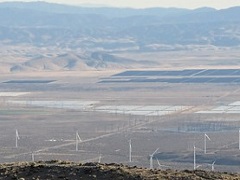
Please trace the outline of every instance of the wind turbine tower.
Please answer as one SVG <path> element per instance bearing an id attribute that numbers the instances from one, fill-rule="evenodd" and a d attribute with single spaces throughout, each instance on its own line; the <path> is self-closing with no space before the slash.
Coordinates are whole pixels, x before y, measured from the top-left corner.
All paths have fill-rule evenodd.
<path id="1" fill-rule="evenodd" d="M 210 142 L 211 141 L 210 137 L 205 133 L 204 136 L 204 154 L 206 154 L 207 142 L 207 138 Z"/>
<path id="2" fill-rule="evenodd" d="M 159 149 L 158 147 L 150 156 L 150 169 L 153 169 L 153 158 L 156 153 Z"/>
<path id="3" fill-rule="evenodd" d="M 18 148 L 18 140 L 20 139 L 17 128 L 16 130 L 15 135 L 15 147 Z"/>
<path id="4" fill-rule="evenodd" d="M 79 135 L 77 130 L 76 135 L 76 151 L 78 151 L 78 146 L 79 142 L 82 142 L 82 140 Z"/>
<path id="5" fill-rule="evenodd" d="M 214 161 L 211 165 L 211 170 L 214 171 L 215 170 L 214 166 L 216 161 Z"/>
<path id="6" fill-rule="evenodd" d="M 239 151 L 240 149 L 240 127 L 239 129 Z"/>
<path id="7" fill-rule="evenodd" d="M 131 164 L 132 160 L 132 149 L 131 138 L 129 141 L 129 161 Z"/>
<path id="8" fill-rule="evenodd" d="M 98 163 L 101 163 L 102 155 L 100 154 L 99 156 Z"/>
<path id="9" fill-rule="evenodd" d="M 193 155 L 194 153 L 193 162 L 193 169 L 196 170 L 196 148 L 194 144 L 194 151 Z"/>
<path id="10" fill-rule="evenodd" d="M 31 155 L 32 161 L 33 163 L 35 160 L 35 156 L 33 151 Z"/>

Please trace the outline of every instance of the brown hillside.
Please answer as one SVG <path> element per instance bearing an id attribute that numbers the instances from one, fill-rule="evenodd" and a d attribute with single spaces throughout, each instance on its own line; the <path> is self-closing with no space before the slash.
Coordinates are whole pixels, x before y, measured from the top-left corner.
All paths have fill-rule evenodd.
<path id="1" fill-rule="evenodd" d="M 13 179 L 25 180 L 40 179 L 48 180 L 59 179 L 72 180 L 76 179 L 93 180 L 93 179 L 98 180 L 156 180 L 160 179 L 183 180 L 187 180 L 218 179 L 228 179 L 235 180 L 240 179 L 240 175 L 216 172 L 209 172 L 197 170 L 198 171 L 191 171 L 187 170 L 183 171 L 167 170 L 150 170 L 145 168 L 133 167 L 129 167 L 124 165 L 112 164 L 105 164 L 91 163 L 79 164 L 71 162 L 53 161 L 46 162 L 26 162 L 18 163 L 0 164 L 0 179 L 8 180 Z"/>

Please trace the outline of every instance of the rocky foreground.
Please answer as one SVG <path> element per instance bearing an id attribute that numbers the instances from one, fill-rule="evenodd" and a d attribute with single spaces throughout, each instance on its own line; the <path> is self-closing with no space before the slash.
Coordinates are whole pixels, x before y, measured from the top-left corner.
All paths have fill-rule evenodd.
<path id="1" fill-rule="evenodd" d="M 219 179 L 217 180 L 224 179 L 235 180 L 240 179 L 240 174 L 234 174 L 215 172 L 208 172 L 199 170 L 195 171 L 191 171 L 187 170 L 183 171 L 167 170 L 150 170 L 145 168 L 133 167 L 129 167 L 124 165 L 114 164 L 107 164 L 91 163 L 79 164 L 71 162 L 59 161 L 52 161 L 42 162 L 24 162 L 16 163 L 0 164 L 0 179 L 8 180 L 12 179 L 25 180 L 41 180 L 50 180 L 59 179 L 72 180 L 76 179 L 93 180 L 91 179 L 100 180 L 155 180 L 159 179 L 184 180 L 189 180 L 212 179 L 212 180 Z"/>

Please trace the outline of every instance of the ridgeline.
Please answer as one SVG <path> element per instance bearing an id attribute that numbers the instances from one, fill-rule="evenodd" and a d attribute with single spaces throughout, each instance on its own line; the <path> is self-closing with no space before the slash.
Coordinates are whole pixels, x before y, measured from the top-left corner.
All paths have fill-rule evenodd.
<path id="1" fill-rule="evenodd" d="M 177 180 L 192 180 L 215 179 L 222 180 L 220 179 L 235 180 L 240 179 L 240 175 L 236 174 L 221 172 L 210 172 L 199 170 L 192 171 L 188 170 L 179 171 L 173 170 L 158 170 L 156 169 L 152 170 L 145 168 L 135 167 L 130 167 L 125 165 L 112 163 L 110 164 L 88 163 L 83 164 L 63 161 L 52 160 L 44 162 L 43 161 L 33 162 L 21 162 L 2 164 L 0 166 L 0 179 L 8 180 L 12 179 L 25 180 L 31 180 L 35 179 L 42 180 L 49 180 L 60 179 L 71 180 L 75 179 L 94 180 L 92 179 L 99 180 L 154 180 L 162 179 Z"/>

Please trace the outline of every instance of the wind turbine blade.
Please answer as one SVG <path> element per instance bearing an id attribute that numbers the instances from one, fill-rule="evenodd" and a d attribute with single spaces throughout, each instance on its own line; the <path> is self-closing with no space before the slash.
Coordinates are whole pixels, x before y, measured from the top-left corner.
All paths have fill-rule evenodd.
<path id="1" fill-rule="evenodd" d="M 211 164 L 214 165 L 216 161 L 215 161 Z"/>
<path id="2" fill-rule="evenodd" d="M 82 141 L 82 140 L 79 135 L 77 131 L 76 133 L 76 139 L 80 141 L 81 143 Z"/>
<path id="3" fill-rule="evenodd" d="M 160 168 L 161 166 L 161 165 L 158 159 L 157 158 L 157 162 L 159 166 Z"/>
<path id="4" fill-rule="evenodd" d="M 80 142 L 82 142 L 82 140 L 79 135 L 78 133 L 77 136 Z"/>
<path id="5" fill-rule="evenodd" d="M 199 165 L 195 168 L 198 168 L 202 166 L 203 165 Z"/>
<path id="6" fill-rule="evenodd" d="M 211 141 L 210 137 L 206 134 L 205 133 L 205 137 L 209 140 Z"/>
<path id="7" fill-rule="evenodd" d="M 152 156 L 154 156 L 154 154 L 160 149 L 158 148 L 153 152 Z"/>

